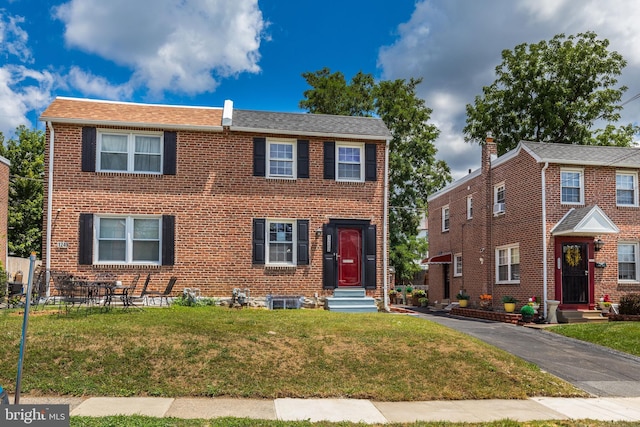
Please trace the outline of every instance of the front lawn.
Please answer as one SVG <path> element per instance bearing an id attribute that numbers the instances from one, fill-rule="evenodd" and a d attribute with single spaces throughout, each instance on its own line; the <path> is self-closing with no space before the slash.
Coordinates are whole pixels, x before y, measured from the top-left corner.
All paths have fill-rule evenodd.
<path id="1" fill-rule="evenodd" d="M 640 356 L 640 322 L 610 321 L 606 323 L 589 323 L 565 324 L 549 328 L 550 331 L 566 336 L 608 347 L 623 352 L 631 354 L 636 356 Z"/>
<path id="2" fill-rule="evenodd" d="M 255 398 L 302 397 L 338 397 L 393 401 L 456 399 L 509 399 L 536 396 L 586 396 L 582 391 L 520 359 L 470 337 L 432 322 L 404 315 L 388 314 L 346 314 L 317 310 L 241 310 L 218 307 L 176 307 L 126 312 L 116 309 L 106 313 L 36 314 L 30 317 L 23 372 L 22 393 L 35 395 L 114 396 L 223 396 Z M 14 392 L 22 318 L 14 309 L 0 312 L 0 330 L 2 334 L 0 385 Z"/>

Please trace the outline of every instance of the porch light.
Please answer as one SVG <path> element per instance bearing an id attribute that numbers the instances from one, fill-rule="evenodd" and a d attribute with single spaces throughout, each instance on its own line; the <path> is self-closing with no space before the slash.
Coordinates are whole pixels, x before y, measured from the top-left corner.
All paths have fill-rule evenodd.
<path id="1" fill-rule="evenodd" d="M 315 233 L 316 237 L 320 237 L 322 234 L 322 228 L 319 228 L 315 230 Z"/>
<path id="2" fill-rule="evenodd" d="M 598 239 L 594 241 L 594 250 L 596 251 L 600 251 L 603 247 L 605 243 L 602 239 L 598 238 Z"/>

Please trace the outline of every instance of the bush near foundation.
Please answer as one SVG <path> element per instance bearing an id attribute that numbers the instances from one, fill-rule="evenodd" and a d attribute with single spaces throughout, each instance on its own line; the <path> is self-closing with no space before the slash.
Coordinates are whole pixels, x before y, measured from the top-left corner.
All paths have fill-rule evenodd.
<path id="1" fill-rule="evenodd" d="M 619 313 L 623 315 L 640 315 L 640 293 L 632 293 L 621 297 L 619 307 Z"/>

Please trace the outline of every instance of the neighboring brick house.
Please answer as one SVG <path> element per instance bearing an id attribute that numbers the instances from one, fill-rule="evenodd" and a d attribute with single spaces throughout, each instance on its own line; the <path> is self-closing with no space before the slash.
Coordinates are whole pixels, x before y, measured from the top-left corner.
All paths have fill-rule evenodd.
<path id="1" fill-rule="evenodd" d="M 495 144 L 490 137 L 482 148 L 482 167 L 429 197 L 430 245 L 430 300 L 454 299 L 460 289 L 465 289 L 477 307 L 481 293 L 492 294 L 494 308 L 501 308 L 501 296 L 512 295 L 524 304 L 533 296 L 543 299 L 545 310 L 548 300 L 559 300 L 561 310 L 592 309 L 606 293 L 616 303 L 624 293 L 640 291 L 640 211 L 638 181 L 640 166 L 640 148 L 586 146 L 563 144 L 522 142 L 513 150 L 497 158 Z"/>
<path id="2" fill-rule="evenodd" d="M 365 287 L 369 296 L 381 296 L 385 284 L 383 243 L 385 216 L 386 151 L 391 134 L 380 119 L 374 118 L 234 110 L 232 102 L 226 101 L 223 108 L 190 107 L 128 103 L 66 98 L 56 98 L 39 118 L 46 123 L 46 157 L 48 184 L 45 189 L 44 254 L 45 267 L 87 276 L 103 271 L 116 271 L 124 282 L 137 274 L 153 273 L 152 288 L 162 288 L 170 276 L 178 276 L 177 294 L 184 287 L 198 287 L 205 296 L 230 297 L 234 288 L 249 288 L 251 296 L 282 295 L 327 296 L 338 286 Z"/>

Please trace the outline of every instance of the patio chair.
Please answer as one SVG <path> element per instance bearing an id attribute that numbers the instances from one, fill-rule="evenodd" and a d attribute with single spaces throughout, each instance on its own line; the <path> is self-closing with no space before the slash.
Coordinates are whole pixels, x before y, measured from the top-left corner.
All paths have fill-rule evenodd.
<path id="1" fill-rule="evenodd" d="M 114 291 L 114 295 L 119 296 L 124 306 L 129 305 L 129 298 L 134 293 L 141 274 L 137 274 L 133 279 L 130 285 L 125 287 L 115 288 Z"/>
<path id="2" fill-rule="evenodd" d="M 144 305 L 146 301 L 147 288 L 150 282 L 151 277 L 151 273 L 149 273 L 146 278 L 139 295 L 135 295 L 135 289 L 133 289 L 129 292 L 127 296 L 129 304 L 135 306 L 135 303 L 141 301 Z"/>
<path id="3" fill-rule="evenodd" d="M 177 277 L 171 277 L 168 282 L 166 287 L 164 291 L 160 292 L 161 291 L 146 291 L 144 296 L 148 299 L 148 298 L 152 298 L 155 305 L 155 298 L 160 298 L 160 306 L 162 306 L 162 299 L 164 298 L 167 304 L 170 305 L 168 298 L 169 297 L 174 286 L 177 280 Z"/>

